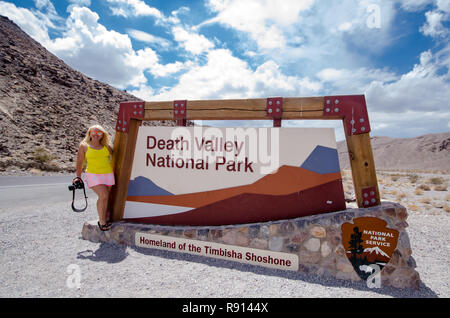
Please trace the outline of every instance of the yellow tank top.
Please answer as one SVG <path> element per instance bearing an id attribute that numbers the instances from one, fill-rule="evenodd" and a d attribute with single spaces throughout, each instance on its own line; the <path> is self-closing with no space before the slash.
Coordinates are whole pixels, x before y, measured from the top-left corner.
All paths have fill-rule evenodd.
<path id="1" fill-rule="evenodd" d="M 96 174 L 107 174 L 113 172 L 109 159 L 110 154 L 106 146 L 99 150 L 94 149 L 89 146 L 86 152 L 86 157 L 87 163 L 86 172 Z"/>

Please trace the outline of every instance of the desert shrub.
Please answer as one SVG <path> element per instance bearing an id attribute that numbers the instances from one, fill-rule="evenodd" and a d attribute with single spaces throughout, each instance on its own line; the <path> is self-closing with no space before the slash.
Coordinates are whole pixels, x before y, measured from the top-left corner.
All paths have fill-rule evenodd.
<path id="1" fill-rule="evenodd" d="M 416 183 L 419 178 L 420 177 L 416 174 L 412 174 L 414 175 L 409 175 L 410 182 L 412 183 Z"/>
<path id="2" fill-rule="evenodd" d="M 52 160 L 53 158 L 53 157 L 49 151 L 45 148 L 41 146 L 39 146 L 35 148 L 33 155 L 34 160 L 37 162 L 42 163 L 46 163 Z"/>
<path id="3" fill-rule="evenodd" d="M 408 205 L 408 209 L 412 211 L 418 211 L 419 209 L 419 207 L 413 204 L 409 204 L 411 205 Z"/>
<path id="4" fill-rule="evenodd" d="M 420 189 L 426 191 L 430 191 L 431 189 L 428 185 L 424 184 L 422 184 L 417 187 Z"/>
<path id="5" fill-rule="evenodd" d="M 431 199 L 429 197 L 425 197 L 419 200 L 421 203 L 429 204 L 431 203 Z"/>
<path id="6" fill-rule="evenodd" d="M 431 184 L 435 185 L 439 185 L 443 184 L 443 179 L 439 177 L 432 177 L 434 178 L 430 178 L 429 181 Z"/>
<path id="7" fill-rule="evenodd" d="M 415 193 L 417 195 L 422 195 L 423 194 L 423 190 L 419 188 L 416 188 Z"/>
<path id="8" fill-rule="evenodd" d="M 446 205 L 442 208 L 447 212 L 450 212 L 450 205 Z"/>
<path id="9" fill-rule="evenodd" d="M 441 184 L 443 185 L 436 185 L 434 188 L 435 191 L 447 191 L 447 185 L 445 184 Z"/>

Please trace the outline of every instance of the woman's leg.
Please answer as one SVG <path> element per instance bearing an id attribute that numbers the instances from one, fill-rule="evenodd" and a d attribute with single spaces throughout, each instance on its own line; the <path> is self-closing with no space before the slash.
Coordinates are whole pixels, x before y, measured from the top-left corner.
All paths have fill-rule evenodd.
<path id="1" fill-rule="evenodd" d="M 97 205 L 97 210 L 100 224 L 103 225 L 107 224 L 107 220 L 106 216 L 107 210 L 108 200 L 110 191 L 106 185 L 96 185 L 91 188 L 97 195 L 98 196 Z"/>
<path id="2" fill-rule="evenodd" d="M 111 218 L 112 220 L 111 212 L 108 208 L 108 202 L 107 200 L 106 207 L 106 211 L 107 209 L 106 216 L 106 220 L 110 225 L 111 223 Z M 108 194 L 108 199 L 112 188 L 112 186 L 106 186 Z"/>

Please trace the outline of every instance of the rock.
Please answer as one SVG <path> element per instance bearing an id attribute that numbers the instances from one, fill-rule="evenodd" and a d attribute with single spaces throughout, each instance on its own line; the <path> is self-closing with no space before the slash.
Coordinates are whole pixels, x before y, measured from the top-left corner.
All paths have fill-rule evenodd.
<path id="1" fill-rule="evenodd" d="M 255 238 L 250 242 L 249 247 L 253 248 L 262 249 L 266 249 L 268 248 L 268 244 L 267 240 L 256 238 Z"/>
<path id="2" fill-rule="evenodd" d="M 326 241 L 321 244 L 321 249 L 320 247 L 322 257 L 326 257 L 331 253 L 331 249 L 328 243 L 328 241 L 327 243 Z"/>
<path id="3" fill-rule="evenodd" d="M 304 243 L 304 247 L 309 251 L 315 252 L 319 251 L 321 244 L 319 239 L 317 238 L 311 238 Z"/>
<path id="4" fill-rule="evenodd" d="M 299 262 L 303 263 L 304 264 L 314 264 L 319 262 L 321 257 L 320 254 L 320 253 L 309 251 L 302 250 L 299 254 Z"/>
<path id="5" fill-rule="evenodd" d="M 354 272 L 354 269 L 350 262 L 349 263 L 348 259 L 341 258 L 337 261 L 336 266 L 336 267 L 339 272 L 346 273 L 350 273 Z"/>
<path id="6" fill-rule="evenodd" d="M 274 237 L 269 240 L 269 249 L 273 251 L 281 251 L 283 247 L 283 241 L 284 241 L 282 237 Z"/>
<path id="7" fill-rule="evenodd" d="M 326 236 L 326 230 L 322 227 L 318 226 L 314 226 L 310 231 L 310 234 L 315 237 L 318 238 L 325 238 Z"/>
<path id="8" fill-rule="evenodd" d="M 245 247 L 248 246 L 250 241 L 248 236 L 245 233 L 241 232 L 237 232 L 235 238 L 235 245 L 241 246 Z"/>

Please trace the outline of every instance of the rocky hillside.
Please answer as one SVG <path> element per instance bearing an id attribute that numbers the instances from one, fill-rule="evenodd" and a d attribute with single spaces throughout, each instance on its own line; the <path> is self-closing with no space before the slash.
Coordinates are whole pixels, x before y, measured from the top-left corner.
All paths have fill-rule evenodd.
<path id="1" fill-rule="evenodd" d="M 108 85 L 92 79 L 73 69 L 32 39 L 15 24 L 6 17 L 0 16 L 0 172 L 13 168 L 23 170 L 34 168 L 45 170 L 70 171 L 74 169 L 74 161 L 78 145 L 90 125 L 97 123 L 102 125 L 113 135 L 118 108 L 121 101 L 139 100 L 138 98 Z"/>
<path id="2" fill-rule="evenodd" d="M 437 134 L 429 134 L 413 138 L 371 137 L 371 143 L 374 154 L 375 165 L 377 170 L 443 170 L 450 171 L 450 132 Z M 341 169 L 350 169 L 346 143 L 344 140 L 338 143 L 339 158 Z"/>

